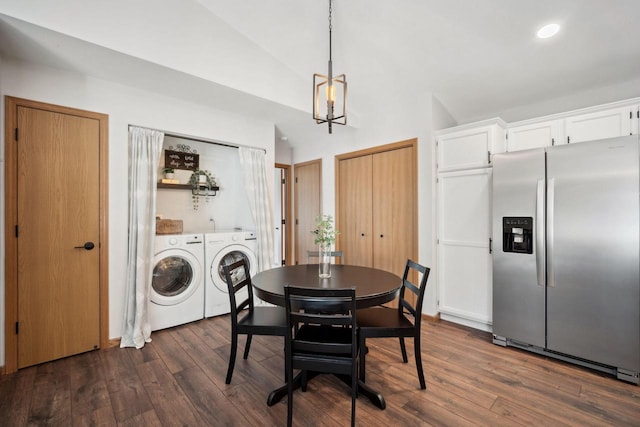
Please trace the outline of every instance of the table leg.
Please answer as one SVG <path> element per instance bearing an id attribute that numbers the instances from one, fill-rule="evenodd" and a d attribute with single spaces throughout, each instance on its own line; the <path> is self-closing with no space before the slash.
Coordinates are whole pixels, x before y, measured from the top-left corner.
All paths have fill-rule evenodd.
<path id="1" fill-rule="evenodd" d="M 288 393 L 287 384 L 285 383 L 284 385 L 272 391 L 269 395 L 267 399 L 267 405 L 272 406 L 278 402 L 284 397 L 286 397 Z M 301 387 L 303 373 L 300 371 L 293 379 L 293 389 L 295 390 Z M 318 374 L 315 372 L 307 372 L 307 382 Z"/>
<path id="2" fill-rule="evenodd" d="M 370 387 L 367 384 L 360 380 L 357 381 L 358 393 L 363 395 L 367 397 L 374 405 L 383 410 L 386 408 L 386 403 L 384 398 L 381 394 Z M 347 375 L 335 375 L 339 378 L 346 384 L 350 387 L 351 385 L 351 377 Z"/>
<path id="3" fill-rule="evenodd" d="M 383 410 L 386 408 L 386 403 L 384 397 L 378 392 L 374 390 L 361 380 L 358 380 L 358 393 L 359 393 L 367 397 L 374 405 Z M 274 390 L 269 395 L 267 401 L 267 406 L 272 406 L 288 395 L 287 384 L 286 384 Z M 293 389 L 295 390 L 301 387 L 302 372 L 299 372 L 293 379 Z M 351 386 L 351 377 L 347 375 L 338 375 L 336 376 L 348 385 Z M 318 373 L 314 372 L 307 372 L 307 381 L 311 380 Z"/>

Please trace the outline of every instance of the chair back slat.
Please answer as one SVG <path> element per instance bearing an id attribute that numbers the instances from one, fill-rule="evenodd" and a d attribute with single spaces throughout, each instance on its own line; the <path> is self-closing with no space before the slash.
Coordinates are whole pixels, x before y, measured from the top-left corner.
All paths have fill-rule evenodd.
<path id="1" fill-rule="evenodd" d="M 403 299 L 399 300 L 399 304 L 402 308 L 403 313 L 405 313 L 409 314 L 415 318 L 416 314 L 416 310 L 407 300 Z"/>
<path id="2" fill-rule="evenodd" d="M 420 291 L 420 290 L 418 287 L 408 280 L 403 280 L 403 286 L 404 286 L 406 290 L 408 290 L 412 292 L 417 296 L 419 295 Z"/>
<path id="3" fill-rule="evenodd" d="M 331 342 L 319 344 L 314 342 L 299 340 L 294 342 L 292 348 L 293 352 L 302 352 L 314 354 L 348 354 L 351 352 L 352 346 L 351 344 L 343 344 Z"/>
<path id="4" fill-rule="evenodd" d="M 330 317 L 322 314 L 312 313 L 291 313 L 292 318 L 294 322 L 299 324 L 303 323 L 307 324 L 326 325 L 344 325 L 342 326 L 350 325 L 352 321 L 352 316 L 348 315 L 334 315 Z"/>

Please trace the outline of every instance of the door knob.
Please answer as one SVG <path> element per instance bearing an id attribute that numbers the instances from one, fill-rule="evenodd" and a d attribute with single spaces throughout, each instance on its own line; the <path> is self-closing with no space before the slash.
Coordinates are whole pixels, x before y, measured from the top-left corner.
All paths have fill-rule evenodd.
<path id="1" fill-rule="evenodd" d="M 88 250 L 92 250 L 95 246 L 93 242 L 87 242 L 82 246 L 77 246 L 73 248 L 75 248 Z"/>

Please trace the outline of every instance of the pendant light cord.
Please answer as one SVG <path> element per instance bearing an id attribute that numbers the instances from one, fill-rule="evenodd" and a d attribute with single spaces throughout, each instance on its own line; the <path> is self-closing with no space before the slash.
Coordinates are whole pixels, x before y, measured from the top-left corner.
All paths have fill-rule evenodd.
<path id="1" fill-rule="evenodd" d="M 329 19 L 328 17 L 329 23 L 329 61 L 332 61 L 332 0 L 329 0 Z"/>

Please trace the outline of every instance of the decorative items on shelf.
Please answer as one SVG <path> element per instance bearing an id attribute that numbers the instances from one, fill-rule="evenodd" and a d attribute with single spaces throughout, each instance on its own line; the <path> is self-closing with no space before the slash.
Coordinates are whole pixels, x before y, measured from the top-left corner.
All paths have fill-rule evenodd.
<path id="1" fill-rule="evenodd" d="M 164 167 L 162 170 L 164 177 L 159 180 L 159 183 L 164 184 L 170 184 L 172 185 L 179 184 L 179 180 L 175 178 L 174 169 L 175 168 L 169 167 Z"/>
<path id="2" fill-rule="evenodd" d="M 174 168 L 169 167 L 165 167 L 163 170 L 164 176 L 166 179 L 174 179 L 175 174 L 174 176 L 175 171 Z"/>
<path id="3" fill-rule="evenodd" d="M 321 215 L 316 218 L 316 230 L 312 231 L 316 236 L 314 243 L 319 245 L 319 278 L 331 278 L 331 249 L 336 240 L 336 237 L 339 231 L 334 229 L 333 224 L 333 219 L 331 215 Z"/>
<path id="4" fill-rule="evenodd" d="M 208 197 L 216 195 L 218 188 L 214 179 L 209 171 L 196 169 L 198 170 L 194 170 L 190 178 L 189 183 L 192 187 L 192 195 L 193 209 L 198 211 L 199 205 L 200 197 Z"/>

